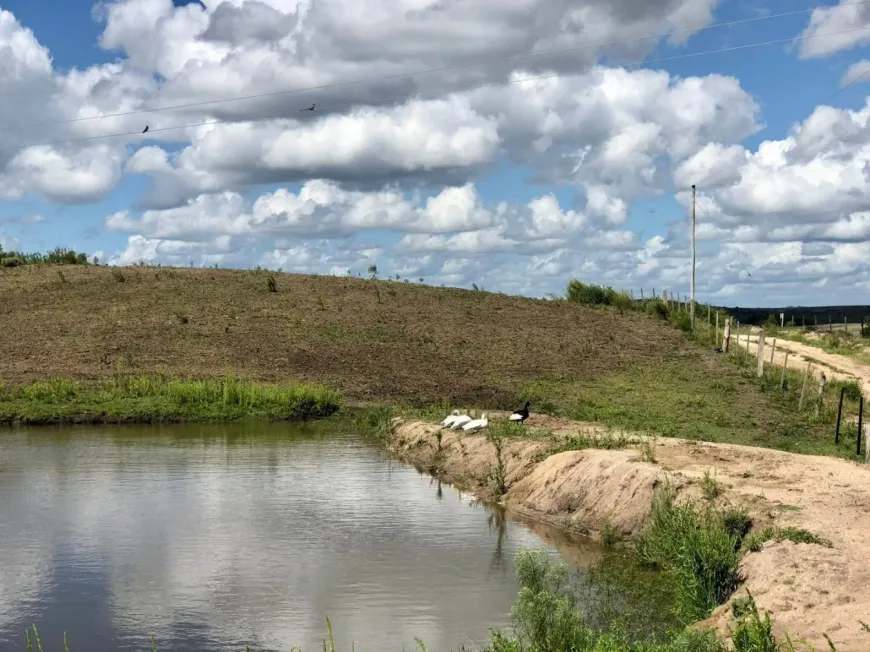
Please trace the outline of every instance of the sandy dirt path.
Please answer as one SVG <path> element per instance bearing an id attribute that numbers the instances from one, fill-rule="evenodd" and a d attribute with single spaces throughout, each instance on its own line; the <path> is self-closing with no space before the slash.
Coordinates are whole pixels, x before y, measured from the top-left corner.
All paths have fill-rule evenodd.
<path id="1" fill-rule="evenodd" d="M 777 338 L 774 359 L 774 365 L 781 367 L 785 360 L 785 351 L 789 351 L 788 362 L 788 369 L 794 369 L 805 370 L 808 362 L 812 362 L 813 366 L 811 373 L 818 378 L 822 370 L 828 379 L 835 379 L 858 380 L 866 394 L 870 395 L 870 366 L 863 365 L 851 358 L 841 355 L 828 353 L 820 348 L 793 341 Z M 748 335 L 743 331 L 739 340 L 741 348 L 746 348 L 747 338 L 749 342 L 749 352 L 757 355 L 757 348 L 758 336 L 757 332 Z M 765 362 L 769 364 L 771 347 L 773 338 L 765 337 Z M 736 339 L 732 344 L 736 344 Z"/>
<path id="2" fill-rule="evenodd" d="M 700 481 L 706 471 L 712 472 L 722 491 L 716 503 L 744 507 L 752 515 L 755 530 L 771 525 L 803 528 L 830 541 L 832 546 L 771 540 L 759 551 L 746 553 L 740 566 L 745 579 L 735 598 L 750 590 L 760 609 L 770 611 L 778 635 L 788 632 L 793 639 L 804 638 L 819 650 L 828 649 L 823 634 L 828 634 L 841 652 L 865 652 L 870 649 L 870 635 L 859 623 L 870 619 L 870 466 L 827 457 L 801 455 L 767 449 L 662 438 L 654 440 L 654 463 L 641 453 L 642 447 L 619 450 L 586 449 L 549 455 L 550 443 L 529 438 L 506 440 L 503 451 L 507 492 L 504 501 L 509 510 L 565 528 L 596 536 L 607 523 L 626 538 L 636 535 L 646 522 L 655 488 L 668 477 L 682 497 L 701 498 Z M 439 468 L 445 480 L 485 495 L 491 485 L 496 459 L 493 447 L 483 436 L 444 431 L 439 447 L 433 423 L 396 421 L 390 445 L 396 455 L 433 473 Z M 557 436 L 602 433 L 602 427 L 533 415 L 528 426 L 553 428 Z M 728 603 L 717 609 L 706 623 L 725 633 L 733 623 Z"/>

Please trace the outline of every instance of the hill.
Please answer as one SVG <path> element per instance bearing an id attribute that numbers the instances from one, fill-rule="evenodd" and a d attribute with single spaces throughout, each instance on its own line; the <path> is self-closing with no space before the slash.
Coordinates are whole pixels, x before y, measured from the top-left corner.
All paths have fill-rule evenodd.
<path id="1" fill-rule="evenodd" d="M 766 391 L 738 365 L 687 339 L 682 332 L 641 312 L 586 308 L 564 300 L 538 300 L 477 291 L 344 277 L 304 276 L 242 270 L 37 265 L 0 269 L 0 380 L 12 386 L 53 377 L 84 381 L 110 378 L 116 373 L 209 379 L 233 372 L 246 379 L 268 381 L 294 379 L 332 384 L 356 403 L 403 402 L 418 405 L 445 401 L 470 407 L 511 409 L 530 397 L 534 410 L 665 435 L 807 450 L 824 450 L 830 438 L 828 421 L 800 416 L 791 403 Z"/>

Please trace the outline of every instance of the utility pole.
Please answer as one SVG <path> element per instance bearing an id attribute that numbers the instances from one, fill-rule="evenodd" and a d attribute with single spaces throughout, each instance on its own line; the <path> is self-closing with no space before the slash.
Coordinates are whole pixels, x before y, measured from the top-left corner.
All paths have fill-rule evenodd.
<path id="1" fill-rule="evenodd" d="M 695 210 L 696 192 L 696 188 L 693 183 L 692 188 L 691 228 L 691 274 L 690 283 L 691 305 L 690 310 L 691 328 L 694 332 L 695 324 L 695 264 L 696 260 L 695 245 L 695 234 L 696 214 Z"/>

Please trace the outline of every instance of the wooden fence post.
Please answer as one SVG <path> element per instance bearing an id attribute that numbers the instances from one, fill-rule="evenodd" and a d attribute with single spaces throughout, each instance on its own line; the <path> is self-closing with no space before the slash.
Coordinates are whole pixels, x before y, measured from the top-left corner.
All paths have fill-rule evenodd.
<path id="1" fill-rule="evenodd" d="M 707 315 L 708 327 L 711 323 L 711 309 L 709 303 L 707 306 Z"/>
<path id="2" fill-rule="evenodd" d="M 776 338 L 773 338 L 770 360 L 771 365 L 774 364 L 774 359 L 776 347 Z"/>
<path id="3" fill-rule="evenodd" d="M 715 324 L 714 341 L 714 348 L 719 348 L 719 313 L 717 309 L 716 314 Z"/>
<path id="4" fill-rule="evenodd" d="M 758 378 L 763 377 L 764 367 L 764 349 L 765 337 L 763 332 L 761 332 L 758 339 L 756 357 L 757 357 L 756 364 L 756 374 Z"/>
<path id="5" fill-rule="evenodd" d="M 784 362 L 781 375 L 780 390 L 784 390 L 785 386 L 785 382 L 787 366 L 788 359 L 790 351 L 786 349 Z"/>
<path id="6" fill-rule="evenodd" d="M 640 297 L 642 302 L 644 301 L 644 297 L 643 288 L 641 288 L 640 291 Z"/>
<path id="7" fill-rule="evenodd" d="M 808 363 L 804 378 L 800 395 L 799 404 L 799 412 L 803 409 L 805 393 L 806 387 L 812 364 L 812 362 Z"/>
<path id="8" fill-rule="evenodd" d="M 835 434 L 835 445 L 838 445 L 839 441 L 839 437 L 842 414 L 843 403 L 845 391 L 845 387 L 841 387 L 838 411 Z"/>
<path id="9" fill-rule="evenodd" d="M 818 417 L 820 413 L 823 406 L 824 392 L 826 387 L 827 381 L 825 374 L 822 372 L 819 382 L 818 393 L 818 398 L 815 413 L 816 417 Z"/>
<path id="10" fill-rule="evenodd" d="M 863 401 L 864 403 L 863 392 L 859 400 L 858 428 L 857 433 L 857 443 L 856 445 L 857 455 L 860 459 L 861 443 L 863 428 Z"/>
<path id="11" fill-rule="evenodd" d="M 848 320 L 847 316 L 844 316 L 844 330 L 848 335 Z"/>
<path id="12" fill-rule="evenodd" d="M 723 352 L 728 354 L 730 344 L 731 330 L 731 318 L 729 317 L 726 321 L 723 336 Z M 718 318 L 718 312 L 717 315 Z"/>

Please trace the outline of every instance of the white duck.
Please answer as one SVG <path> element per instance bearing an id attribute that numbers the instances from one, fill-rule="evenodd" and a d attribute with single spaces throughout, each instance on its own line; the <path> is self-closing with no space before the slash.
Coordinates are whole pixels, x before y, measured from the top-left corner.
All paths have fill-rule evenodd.
<path id="1" fill-rule="evenodd" d="M 456 429 L 463 426 L 468 423 L 472 421 L 471 417 L 467 415 L 460 415 L 462 416 L 455 417 L 449 429 Z"/>
<path id="2" fill-rule="evenodd" d="M 460 416 L 459 410 L 453 410 L 451 414 L 446 417 L 440 424 L 441 428 L 451 426 L 456 417 Z"/>
<path id="3" fill-rule="evenodd" d="M 484 413 L 481 418 L 469 421 L 463 425 L 463 431 L 472 431 L 479 430 L 484 428 L 488 425 L 488 421 L 486 413 Z"/>

